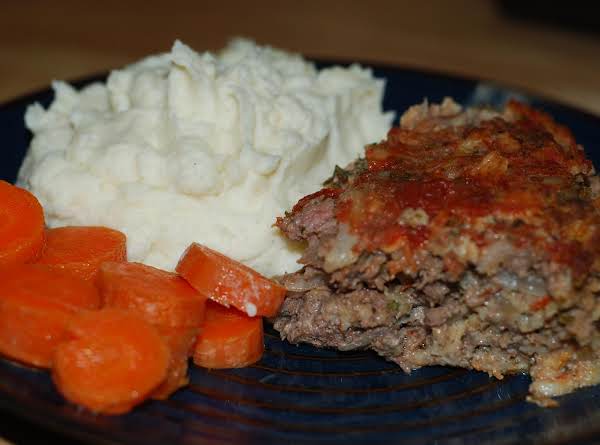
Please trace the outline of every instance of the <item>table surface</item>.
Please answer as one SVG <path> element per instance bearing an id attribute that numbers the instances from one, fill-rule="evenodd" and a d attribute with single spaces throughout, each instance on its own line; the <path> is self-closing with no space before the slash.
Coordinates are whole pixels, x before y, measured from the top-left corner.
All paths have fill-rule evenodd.
<path id="1" fill-rule="evenodd" d="M 175 39 L 180 39 L 199 51 L 219 49 L 233 36 L 246 36 L 260 42 L 319 58 L 369 61 L 485 78 L 514 86 L 600 114 L 600 34 L 588 34 L 510 19 L 502 14 L 493 2 L 482 0 L 434 0 L 417 2 L 387 1 L 274 1 L 248 2 L 232 0 L 225 2 L 172 1 L 166 2 L 119 1 L 87 2 L 71 0 L 52 1 L 29 0 L 3 3 L 0 24 L 0 102 L 46 86 L 53 79 L 73 79 L 119 67 L 151 53 L 167 51 Z M 16 419 L 4 418 L 0 423 L 0 445 L 37 443 L 36 434 L 45 434 Z M 52 438 L 57 443 L 68 443 L 60 438 Z"/>
<path id="2" fill-rule="evenodd" d="M 212 2 L 209 7 L 198 1 L 143 2 L 139 0 L 91 2 L 68 0 L 44 1 L 29 0 L 18 2 L 3 2 L 0 18 L 0 102 L 47 85 L 51 79 L 70 79 L 118 67 L 151 53 L 168 50 L 176 37 L 199 50 L 220 48 L 233 36 L 248 36 L 261 42 L 318 57 L 374 61 L 488 78 L 520 87 L 600 114 L 600 34 L 587 34 L 507 19 L 490 0 L 433 0 L 417 2 L 387 1 L 352 2 L 339 0 L 311 1 Z"/>

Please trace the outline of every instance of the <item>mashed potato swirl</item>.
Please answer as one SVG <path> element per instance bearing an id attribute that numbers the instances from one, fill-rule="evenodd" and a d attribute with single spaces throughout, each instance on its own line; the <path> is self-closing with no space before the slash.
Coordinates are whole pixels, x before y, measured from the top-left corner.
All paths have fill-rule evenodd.
<path id="1" fill-rule="evenodd" d="M 245 40 L 234 40 L 220 54 L 198 53 L 177 40 L 169 53 L 148 57 L 133 65 L 112 72 L 105 83 L 95 83 L 78 91 L 64 82 L 54 82 L 55 100 L 46 111 L 39 103 L 29 106 L 24 120 L 34 135 L 17 182 L 32 191 L 42 201 L 49 225 L 104 225 L 121 230 L 127 234 L 129 259 L 172 271 L 186 246 L 196 240 L 241 261 L 269 276 L 297 269 L 298 250 L 286 243 L 273 226 L 273 221 L 301 197 L 318 189 L 337 163 L 342 166 L 361 154 L 364 145 L 384 138 L 394 114 L 381 112 L 384 81 L 373 77 L 371 71 L 358 66 L 318 69 L 301 57 Z"/>

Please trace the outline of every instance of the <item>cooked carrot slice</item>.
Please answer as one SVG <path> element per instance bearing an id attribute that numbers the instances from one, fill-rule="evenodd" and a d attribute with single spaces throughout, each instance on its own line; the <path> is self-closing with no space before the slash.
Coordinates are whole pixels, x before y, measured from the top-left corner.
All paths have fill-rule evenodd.
<path id="1" fill-rule="evenodd" d="M 100 266 L 105 261 L 126 261 L 126 237 L 122 232 L 105 227 L 68 226 L 46 230 L 46 243 L 41 255 L 37 262 L 53 266 L 70 272 L 84 279 L 95 280 Z"/>
<path id="2" fill-rule="evenodd" d="M 275 315 L 283 300 L 286 290 L 281 286 L 263 276 L 245 265 L 197 243 L 192 243 L 185 252 L 176 267 L 176 271 L 197 290 L 211 299 L 225 306 L 233 306 L 251 316 L 271 316 Z"/>
<path id="3" fill-rule="evenodd" d="M 206 297 L 200 294 L 178 275 L 138 263 L 121 263 L 107 262 L 100 267 L 99 285 L 105 306 L 130 310 L 138 314 L 148 322 L 157 325 L 175 327 L 198 327 L 203 320 Z"/>
<path id="4" fill-rule="evenodd" d="M 47 301 L 31 302 L 18 302 L 10 300 L 0 300 L 0 353 L 9 358 L 28 365 L 47 369 L 51 366 L 54 351 L 58 344 L 64 340 L 66 327 L 76 313 L 72 308 L 57 306 Z"/>
<path id="5" fill-rule="evenodd" d="M 187 374 L 188 368 L 188 359 L 192 354 L 199 330 L 198 328 L 181 328 L 157 327 L 159 333 L 166 343 L 170 351 L 170 358 L 169 367 L 166 380 L 152 393 L 152 398 L 161 400 L 167 398 L 174 392 L 180 388 L 187 385 L 189 381 Z"/>
<path id="6" fill-rule="evenodd" d="M 208 302 L 206 309 L 206 317 L 194 349 L 193 360 L 196 365 L 212 369 L 225 368 L 237 368 L 247 366 L 259 360 L 264 350 L 263 327 L 262 317 L 249 317 L 236 309 L 224 307 L 216 303 Z"/>
<path id="7" fill-rule="evenodd" d="M 138 263 L 115 263 L 109 262 L 103 264 L 100 269 L 99 284 L 105 307 L 119 308 L 133 312 L 156 327 L 168 346 L 171 354 L 167 378 L 152 394 L 153 398 L 164 399 L 181 387 L 187 385 L 187 363 L 197 336 L 198 329 L 204 318 L 206 298 L 200 294 L 178 275 Z"/>
<path id="8" fill-rule="evenodd" d="M 69 339 L 57 346 L 52 373 L 53 379 L 58 389 L 67 400 L 85 407 L 95 412 L 110 414 L 118 414 L 126 412 L 143 401 L 166 377 L 170 357 L 167 346 L 154 327 L 136 315 L 129 312 L 116 309 L 104 309 L 80 314 L 68 328 Z"/>
<path id="9" fill-rule="evenodd" d="M 38 200 L 28 191 L 15 186 L 5 181 L 0 181 L 0 267 L 23 263 L 31 261 L 38 257 L 44 244 L 44 230 L 45 224 L 43 210 Z"/>
<path id="10" fill-rule="evenodd" d="M 56 347 L 64 338 L 67 324 L 80 310 L 97 309 L 100 305 L 100 297 L 96 288 L 90 283 L 63 272 L 54 270 L 43 265 L 25 264 L 0 269 L 0 354 L 36 367 L 47 367 L 51 365 L 53 353 Z"/>

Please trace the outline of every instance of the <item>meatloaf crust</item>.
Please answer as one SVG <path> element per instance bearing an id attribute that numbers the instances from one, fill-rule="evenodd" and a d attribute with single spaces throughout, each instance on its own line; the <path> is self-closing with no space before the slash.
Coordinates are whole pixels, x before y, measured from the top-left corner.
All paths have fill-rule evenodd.
<path id="1" fill-rule="evenodd" d="M 367 146 L 364 158 L 336 171 L 323 189 L 300 200 L 293 209 L 276 223 L 289 240 L 306 242 L 301 271 L 280 278 L 289 291 L 274 325 L 284 339 L 345 350 L 371 348 L 408 371 L 427 365 L 449 365 L 485 371 L 498 378 L 511 373 L 526 372 L 531 374 L 530 399 L 546 406 L 555 402 L 550 398 L 600 381 L 600 181 L 571 132 L 543 113 L 518 102 L 509 102 L 503 110 L 463 109 L 449 98 L 439 105 L 420 104 L 409 109 L 383 142 Z"/>

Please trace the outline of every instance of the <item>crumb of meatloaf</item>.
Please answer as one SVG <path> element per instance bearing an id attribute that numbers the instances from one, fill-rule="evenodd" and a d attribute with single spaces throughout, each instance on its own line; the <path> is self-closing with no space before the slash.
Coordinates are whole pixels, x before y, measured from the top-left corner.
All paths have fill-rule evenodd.
<path id="1" fill-rule="evenodd" d="M 529 399 L 547 407 L 553 403 L 551 397 L 600 382 L 600 183 L 592 165 L 568 129 L 554 122 L 548 115 L 516 102 L 509 102 L 504 110 L 464 109 L 449 99 L 438 105 L 422 104 L 409 109 L 383 142 L 367 146 L 364 158 L 336 171 L 323 190 L 304 198 L 276 224 L 289 239 L 306 242 L 301 271 L 280 278 L 289 293 L 273 325 L 286 340 L 342 349 L 371 348 L 408 371 L 426 365 L 449 365 L 481 370 L 500 378 L 509 373 L 528 372 L 532 378 Z"/>

